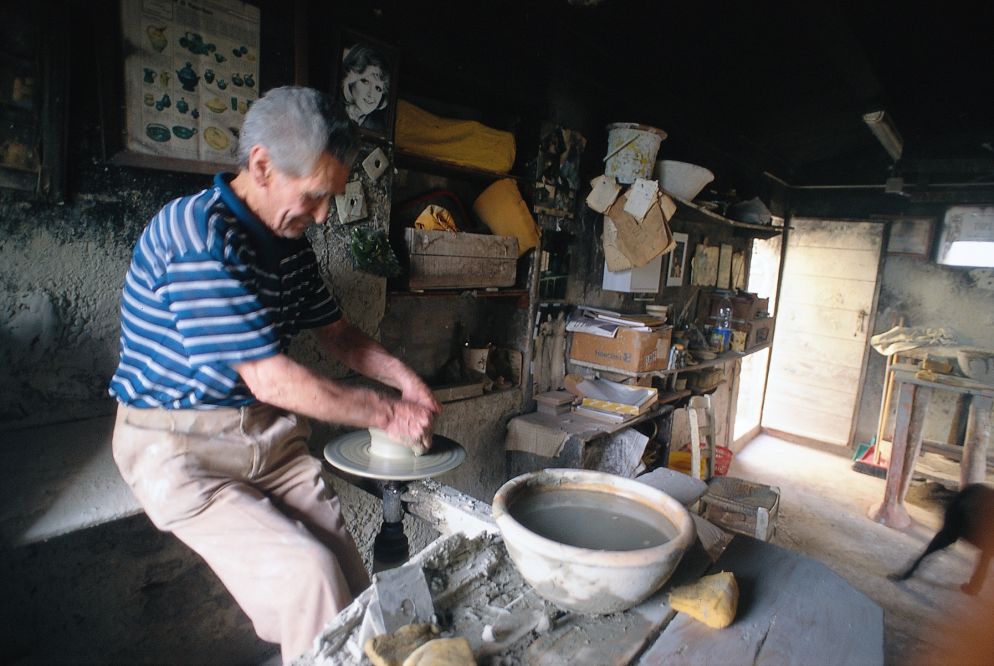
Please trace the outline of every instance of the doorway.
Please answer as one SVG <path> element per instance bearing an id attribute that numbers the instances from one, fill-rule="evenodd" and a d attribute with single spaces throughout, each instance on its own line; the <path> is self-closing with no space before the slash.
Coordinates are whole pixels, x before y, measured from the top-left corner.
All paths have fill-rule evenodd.
<path id="1" fill-rule="evenodd" d="M 850 447 L 855 425 L 855 409 L 858 404 L 877 295 L 883 225 L 865 222 L 794 218 L 788 234 L 776 321 L 776 326 L 761 422 L 763 429 L 788 438 Z"/>

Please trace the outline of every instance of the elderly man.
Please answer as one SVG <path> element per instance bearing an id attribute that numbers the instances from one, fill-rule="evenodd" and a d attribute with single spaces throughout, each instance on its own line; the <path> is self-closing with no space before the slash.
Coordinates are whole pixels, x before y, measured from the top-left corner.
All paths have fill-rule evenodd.
<path id="1" fill-rule="evenodd" d="M 250 108 L 240 135 L 238 175 L 218 174 L 209 189 L 170 202 L 153 217 L 138 241 L 122 290 L 120 362 L 109 391 L 120 402 L 112 449 L 120 470 L 157 528 L 174 533 L 208 562 L 253 622 L 259 637 L 280 644 L 285 661 L 306 651 L 322 627 L 370 583 L 363 562 L 343 522 L 339 499 L 321 478 L 321 463 L 308 453 L 306 416 L 348 426 L 381 428 L 396 439 L 415 445 L 429 444 L 431 423 L 441 408 L 426 385 L 408 367 L 346 321 L 321 278 L 305 230 L 326 220 L 332 195 L 343 193 L 357 145 L 348 117 L 322 94 L 310 89 L 288 87 L 271 90 Z M 399 397 L 366 388 L 351 387 L 319 375 L 285 355 L 292 337 L 307 327 L 314 330 L 324 347 L 351 369 L 399 390 Z"/>

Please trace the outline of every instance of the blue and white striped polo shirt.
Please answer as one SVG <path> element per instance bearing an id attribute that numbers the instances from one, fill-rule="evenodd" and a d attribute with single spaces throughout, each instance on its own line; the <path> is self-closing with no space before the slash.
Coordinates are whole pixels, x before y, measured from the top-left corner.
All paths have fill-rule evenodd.
<path id="1" fill-rule="evenodd" d="M 197 194 L 172 201 L 155 215 L 138 240 L 124 284 L 121 311 L 120 363 L 108 389 L 117 400 L 130 406 L 181 409 L 247 405 L 256 401 L 231 364 L 268 357 L 286 351 L 293 336 L 302 329 L 327 325 L 342 316 L 318 271 L 316 258 L 308 240 L 276 238 L 234 193 L 229 184 L 233 174 L 217 174 L 213 186 Z"/>

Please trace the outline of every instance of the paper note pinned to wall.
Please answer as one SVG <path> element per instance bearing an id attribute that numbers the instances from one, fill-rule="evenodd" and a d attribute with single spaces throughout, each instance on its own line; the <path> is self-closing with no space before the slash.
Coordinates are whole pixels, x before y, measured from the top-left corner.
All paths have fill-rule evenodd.
<path id="1" fill-rule="evenodd" d="M 720 289 L 730 289 L 731 285 L 731 272 L 733 248 L 728 244 L 722 244 L 720 248 L 718 264 L 718 270 L 716 287 Z"/>
<path id="2" fill-rule="evenodd" d="M 695 285 L 712 287 L 716 285 L 718 277 L 719 249 L 717 246 L 710 246 L 699 244 L 692 260 L 692 284 Z"/>
<path id="3" fill-rule="evenodd" d="M 658 191 L 658 182 L 639 178 L 635 182 L 629 189 L 625 203 L 624 210 L 640 222 L 643 221 L 650 208 L 656 203 Z"/>
<path id="4" fill-rule="evenodd" d="M 586 199 L 586 203 L 591 209 L 601 213 L 606 213 L 613 204 L 622 190 L 613 176 L 600 175 L 591 181 L 592 190 L 588 195 Z"/>

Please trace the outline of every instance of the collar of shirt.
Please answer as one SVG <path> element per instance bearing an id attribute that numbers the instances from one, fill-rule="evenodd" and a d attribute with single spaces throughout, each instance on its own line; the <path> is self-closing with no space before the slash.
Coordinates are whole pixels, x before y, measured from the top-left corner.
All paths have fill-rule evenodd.
<path id="1" fill-rule="evenodd" d="M 237 195 L 229 184 L 235 178 L 235 174 L 222 172 L 215 175 L 214 184 L 218 189 L 224 203 L 250 237 L 263 264 L 266 268 L 275 272 L 283 259 L 299 251 L 308 242 L 304 239 L 285 239 L 274 235 Z"/>

